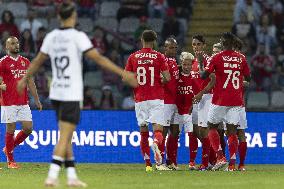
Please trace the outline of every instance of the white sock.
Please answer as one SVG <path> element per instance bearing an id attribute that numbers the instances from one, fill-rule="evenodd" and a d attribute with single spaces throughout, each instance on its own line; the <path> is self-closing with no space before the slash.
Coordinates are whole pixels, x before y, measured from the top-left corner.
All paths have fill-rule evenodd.
<path id="1" fill-rule="evenodd" d="M 49 171 L 48 174 L 48 178 L 57 179 L 61 168 L 61 165 L 57 164 L 53 162 L 50 165 Z M 53 159 L 52 161 L 56 160 L 56 161 L 60 161 L 61 163 L 62 165 L 62 163 L 64 160 L 64 159 L 58 156 L 54 156 L 56 155 L 52 156 L 52 160 Z"/>
<path id="2" fill-rule="evenodd" d="M 57 179 L 61 168 L 59 165 L 55 164 L 51 163 L 53 164 L 50 164 L 50 168 L 48 174 L 48 178 Z"/>
<path id="3" fill-rule="evenodd" d="M 66 170 L 67 175 L 67 179 L 78 179 L 76 172 L 75 167 L 67 167 Z"/>

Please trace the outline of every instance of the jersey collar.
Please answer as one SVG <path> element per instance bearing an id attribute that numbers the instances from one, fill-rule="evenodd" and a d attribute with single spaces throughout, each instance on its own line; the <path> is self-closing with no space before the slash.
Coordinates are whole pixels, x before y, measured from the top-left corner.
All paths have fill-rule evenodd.
<path id="1" fill-rule="evenodd" d="M 190 76 L 190 74 L 186 74 L 182 72 L 181 71 L 181 75 L 186 76 Z"/>
<path id="2" fill-rule="evenodd" d="M 15 58 L 9 55 L 8 56 L 9 58 L 15 61 L 18 61 L 19 57 L 21 56 L 19 55 Z"/>

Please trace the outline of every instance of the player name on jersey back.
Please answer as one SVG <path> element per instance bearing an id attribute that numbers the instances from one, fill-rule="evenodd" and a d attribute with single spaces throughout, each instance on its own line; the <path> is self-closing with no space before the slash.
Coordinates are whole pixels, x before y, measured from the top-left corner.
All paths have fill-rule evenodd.
<path id="1" fill-rule="evenodd" d="M 130 55 L 128 59 L 127 64 L 124 70 L 130 71 L 136 73 L 139 86 L 134 89 L 134 96 L 135 102 L 140 102 L 149 100 L 164 99 L 164 90 L 161 82 L 161 78 L 160 73 L 168 69 L 164 55 L 150 48 L 142 48 L 142 49 Z"/>
<path id="2" fill-rule="evenodd" d="M 62 29 L 56 29 L 49 33 L 45 38 L 42 46 L 40 51 L 45 54 L 49 55 L 52 65 L 52 80 L 50 90 L 50 98 L 54 100 L 67 101 L 83 101 L 83 87 L 82 66 L 81 62 L 83 53 L 88 50 L 93 48 L 92 44 L 87 35 L 83 32 L 78 31 L 73 28 L 64 28 Z"/>
<path id="3" fill-rule="evenodd" d="M 213 104 L 223 106 L 241 106 L 244 104 L 243 97 L 243 80 L 244 76 L 249 76 L 250 72 L 245 56 L 237 52 L 230 50 L 225 50 L 227 51 L 222 51 L 209 59 L 208 61 L 208 65 L 205 69 L 210 73 L 215 72 L 216 78 L 216 83 L 214 87 L 212 102 Z"/>

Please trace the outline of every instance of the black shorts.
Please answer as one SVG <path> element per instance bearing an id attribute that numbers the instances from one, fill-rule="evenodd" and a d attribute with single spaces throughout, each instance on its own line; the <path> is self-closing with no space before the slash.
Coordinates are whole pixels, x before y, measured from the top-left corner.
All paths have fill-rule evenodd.
<path id="1" fill-rule="evenodd" d="M 63 101 L 51 100 L 51 101 L 56 112 L 57 120 L 60 121 L 58 120 L 64 121 L 78 125 L 77 124 L 79 123 L 80 119 L 80 102 L 78 101 Z"/>

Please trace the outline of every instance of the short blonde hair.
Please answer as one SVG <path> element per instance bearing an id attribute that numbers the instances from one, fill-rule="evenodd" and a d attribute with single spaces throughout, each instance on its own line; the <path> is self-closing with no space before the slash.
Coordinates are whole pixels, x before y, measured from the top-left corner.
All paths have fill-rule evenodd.
<path id="1" fill-rule="evenodd" d="M 180 56 L 180 60 L 183 61 L 186 59 L 193 60 L 194 60 L 194 55 L 188 52 L 182 52 Z"/>

